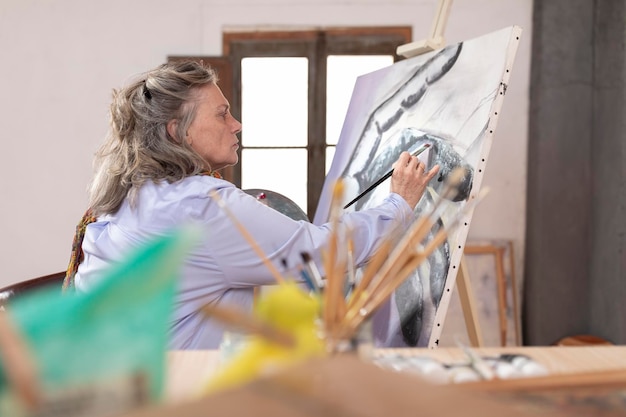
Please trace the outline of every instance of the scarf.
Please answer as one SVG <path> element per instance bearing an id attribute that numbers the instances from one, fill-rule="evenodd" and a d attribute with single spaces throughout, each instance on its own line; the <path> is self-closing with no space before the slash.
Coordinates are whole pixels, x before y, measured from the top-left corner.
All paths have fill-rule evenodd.
<path id="1" fill-rule="evenodd" d="M 62 288 L 63 291 L 72 290 L 75 288 L 75 284 L 74 279 L 80 264 L 84 258 L 84 253 L 82 247 L 82 245 L 86 230 L 88 225 L 97 221 L 97 217 L 94 215 L 90 207 L 84 214 L 76 227 L 76 229 L 72 244 L 70 258 L 63 283 Z M 206 171 L 199 174 L 200 175 L 207 175 L 215 178 L 222 179 L 221 175 L 216 171 Z"/>

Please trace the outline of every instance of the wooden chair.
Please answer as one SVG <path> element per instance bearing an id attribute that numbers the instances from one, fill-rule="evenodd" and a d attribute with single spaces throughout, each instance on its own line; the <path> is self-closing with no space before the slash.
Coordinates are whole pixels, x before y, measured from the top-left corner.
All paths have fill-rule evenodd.
<path id="1" fill-rule="evenodd" d="M 8 305 L 10 301 L 24 293 L 34 290 L 54 285 L 58 287 L 60 292 L 65 275 L 65 271 L 63 271 L 31 279 L 13 284 L 0 289 L 0 310 L 4 309 L 6 305 Z"/>

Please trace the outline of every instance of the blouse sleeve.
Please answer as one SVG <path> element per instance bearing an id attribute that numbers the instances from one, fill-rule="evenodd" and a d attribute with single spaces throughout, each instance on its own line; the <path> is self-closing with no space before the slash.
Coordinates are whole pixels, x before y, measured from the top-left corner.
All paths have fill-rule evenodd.
<path id="1" fill-rule="evenodd" d="M 218 195 L 237 220 L 249 233 L 270 262 L 288 278 L 297 276 L 297 266 L 302 264 L 301 253 L 308 252 L 322 271 L 321 250 L 327 245 L 331 230 L 329 223 L 318 226 L 306 221 L 296 221 L 263 204 L 251 196 L 233 186 L 226 186 L 216 189 Z M 207 225 L 207 238 L 204 242 L 206 253 L 211 253 L 231 287 L 242 287 L 263 285 L 275 283 L 273 276 L 267 267 L 222 208 L 209 197 L 203 213 L 198 213 Z M 385 239 L 407 228 L 413 219 L 413 212 L 404 199 L 398 195 L 391 193 L 379 206 L 362 211 L 346 213 L 339 220 L 352 231 L 354 246 L 354 258 L 357 265 L 364 263 L 375 251 Z M 287 270 L 282 266 L 287 264 Z"/>

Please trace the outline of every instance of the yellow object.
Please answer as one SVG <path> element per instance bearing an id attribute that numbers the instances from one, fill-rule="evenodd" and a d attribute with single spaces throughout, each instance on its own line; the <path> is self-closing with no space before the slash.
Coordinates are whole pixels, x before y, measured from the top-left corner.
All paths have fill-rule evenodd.
<path id="1" fill-rule="evenodd" d="M 204 389 L 205 394 L 242 385 L 257 378 L 311 357 L 324 355 L 326 352 L 324 343 L 319 336 L 316 321 L 319 317 L 320 301 L 318 297 L 311 296 L 305 292 L 293 282 L 284 282 L 260 296 L 254 308 L 254 312 L 257 317 L 278 329 L 290 334 L 295 340 L 294 346 L 290 348 L 271 342 L 259 336 L 251 336 L 244 347 L 211 379 Z"/>

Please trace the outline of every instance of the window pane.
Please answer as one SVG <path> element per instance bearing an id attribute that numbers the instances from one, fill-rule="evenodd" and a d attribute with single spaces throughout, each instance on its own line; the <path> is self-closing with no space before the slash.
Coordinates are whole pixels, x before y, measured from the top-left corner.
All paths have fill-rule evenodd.
<path id="1" fill-rule="evenodd" d="M 243 128 L 241 136 L 243 146 L 306 146 L 307 141 L 308 117 L 308 59 L 301 57 L 271 57 L 267 58 L 245 58 L 241 60 L 242 80 L 242 107 L 241 111 Z"/>
<path id="2" fill-rule="evenodd" d="M 244 149 L 242 151 L 242 189 L 260 188 L 280 193 L 292 200 L 305 212 L 307 211 L 307 149 Z"/>
<path id="3" fill-rule="evenodd" d="M 335 146 L 327 146 L 326 149 L 326 161 L 325 174 L 327 175 L 330 169 L 335 152 L 336 148 Z"/>
<path id="4" fill-rule="evenodd" d="M 326 131 L 326 142 L 329 144 L 337 144 L 356 80 L 358 76 L 386 67 L 393 64 L 393 56 L 389 55 L 352 55 L 346 56 L 332 55 L 327 58 L 327 100 Z"/>

